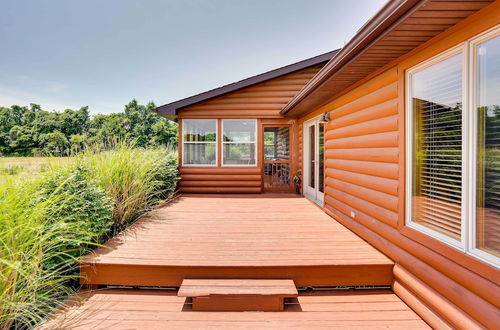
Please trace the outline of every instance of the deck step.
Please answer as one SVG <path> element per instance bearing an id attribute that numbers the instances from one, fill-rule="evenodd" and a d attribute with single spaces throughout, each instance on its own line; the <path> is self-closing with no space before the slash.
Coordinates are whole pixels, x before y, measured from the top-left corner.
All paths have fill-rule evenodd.
<path id="1" fill-rule="evenodd" d="M 192 310 L 199 311 L 282 311 L 284 308 L 284 298 L 293 298 L 298 296 L 298 292 L 292 279 L 184 279 L 178 293 L 178 297 L 183 297 L 192 298 Z"/>

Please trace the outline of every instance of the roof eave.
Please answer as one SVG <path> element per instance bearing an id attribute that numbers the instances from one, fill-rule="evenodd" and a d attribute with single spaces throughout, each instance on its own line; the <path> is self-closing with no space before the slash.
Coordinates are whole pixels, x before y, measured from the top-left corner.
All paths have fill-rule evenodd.
<path id="1" fill-rule="evenodd" d="M 177 111 L 188 106 L 212 99 L 256 84 L 307 68 L 316 65 L 327 62 L 339 51 L 339 49 L 332 51 L 298 62 L 276 69 L 257 75 L 217 88 L 195 95 L 167 104 L 157 107 L 154 111 L 161 115 L 176 115 Z"/>
<path id="2" fill-rule="evenodd" d="M 319 87 L 331 76 L 343 66 L 347 64 L 356 54 L 366 48 L 384 32 L 405 16 L 409 15 L 413 11 L 428 0 L 394 0 L 389 2 L 366 23 L 356 34 L 302 89 L 301 89 L 297 95 L 290 100 L 280 112 L 281 115 L 290 115 L 298 104 Z"/>

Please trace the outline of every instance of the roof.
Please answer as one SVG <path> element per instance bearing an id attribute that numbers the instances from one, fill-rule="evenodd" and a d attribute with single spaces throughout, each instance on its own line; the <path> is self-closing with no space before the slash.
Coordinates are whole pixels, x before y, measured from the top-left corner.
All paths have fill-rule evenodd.
<path id="1" fill-rule="evenodd" d="M 291 73 L 297 71 L 319 64 L 328 62 L 339 50 L 338 49 L 320 55 L 273 70 L 257 75 L 217 88 L 192 96 L 167 104 L 158 107 L 154 110 L 161 115 L 175 115 L 179 109 L 201 102 L 253 85 Z"/>
<path id="2" fill-rule="evenodd" d="M 280 112 L 281 114 L 294 117 L 303 115 L 326 103 L 334 96 L 365 77 L 405 54 L 493 2 L 494 0 L 469 1 L 447 0 L 390 0 L 383 8 L 368 21 L 346 45 L 323 67 Z"/>

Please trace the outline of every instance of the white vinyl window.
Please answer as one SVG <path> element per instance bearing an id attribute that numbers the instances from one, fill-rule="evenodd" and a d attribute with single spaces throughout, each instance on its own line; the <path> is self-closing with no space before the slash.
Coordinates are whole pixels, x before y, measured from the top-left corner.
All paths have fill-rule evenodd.
<path id="1" fill-rule="evenodd" d="M 496 266 L 500 265 L 500 27 L 495 28 L 485 33 L 410 69 L 406 72 L 407 118 L 407 196 L 406 225 Z"/>
<path id="2" fill-rule="evenodd" d="M 222 122 L 223 139 L 222 140 L 222 166 L 254 166 L 256 165 L 257 125 L 256 119 L 224 119 Z"/>
<path id="3" fill-rule="evenodd" d="M 184 119 L 182 122 L 182 165 L 187 166 L 216 166 L 217 158 L 217 120 L 213 119 Z"/>

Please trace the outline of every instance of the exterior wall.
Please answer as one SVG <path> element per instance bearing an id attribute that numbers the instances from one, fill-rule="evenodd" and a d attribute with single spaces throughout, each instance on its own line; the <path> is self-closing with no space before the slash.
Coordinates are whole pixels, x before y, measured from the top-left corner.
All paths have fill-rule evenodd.
<path id="1" fill-rule="evenodd" d="M 325 204 L 324 211 L 369 242 L 398 263 L 394 269 L 395 280 L 393 290 L 430 324 L 436 327 L 475 328 L 483 327 L 496 328 L 500 321 L 499 307 L 500 301 L 500 274 L 499 270 L 436 240 L 405 227 L 405 116 L 404 73 L 406 69 L 500 23 L 500 5 L 479 12 L 384 68 L 305 117 L 299 119 L 299 125 L 306 120 L 328 110 L 332 116 L 326 127 L 325 140 Z"/>
<path id="2" fill-rule="evenodd" d="M 188 107 L 179 111 L 179 136 L 181 136 L 183 119 L 196 118 L 226 119 L 243 118 L 257 119 L 257 166 L 241 167 L 221 166 L 221 152 L 219 144 L 217 166 L 208 167 L 196 166 L 180 166 L 181 179 L 179 185 L 180 192 L 187 193 L 259 193 L 263 192 L 262 181 L 263 172 L 262 159 L 262 126 L 270 124 L 291 124 L 291 176 L 295 175 L 297 163 L 297 142 L 295 120 L 281 116 L 279 112 L 286 103 L 318 72 L 322 65 L 317 65 L 249 87 L 234 92 L 199 104 Z M 182 154 L 182 146 L 180 142 L 179 147 L 179 158 Z M 219 130 L 221 126 L 219 122 Z"/>

